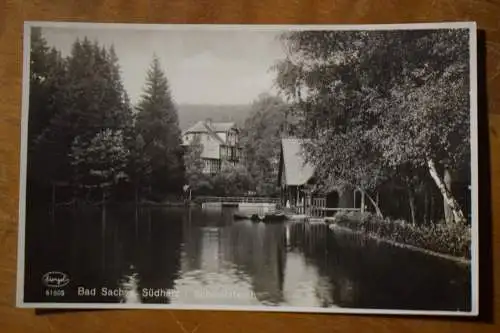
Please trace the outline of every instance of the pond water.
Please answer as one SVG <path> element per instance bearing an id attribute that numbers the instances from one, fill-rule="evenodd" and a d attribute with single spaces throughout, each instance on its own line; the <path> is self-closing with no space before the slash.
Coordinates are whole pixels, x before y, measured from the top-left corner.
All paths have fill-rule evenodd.
<path id="1" fill-rule="evenodd" d="M 470 271 L 468 267 L 439 258 L 391 246 L 345 232 L 332 231 L 325 224 L 292 222 L 270 224 L 233 220 L 233 209 L 208 210 L 177 208 L 115 207 L 78 209 L 60 208 L 52 215 L 48 210 L 30 211 L 27 222 L 26 243 L 31 245 L 26 250 L 26 265 L 25 302 L 55 302 L 102 303 L 125 302 L 194 304 L 294 306 L 303 307 L 343 307 L 391 309 L 470 311 Z M 63 272 L 68 275 L 70 281 L 59 295 L 43 285 L 42 276 L 49 271 Z"/>

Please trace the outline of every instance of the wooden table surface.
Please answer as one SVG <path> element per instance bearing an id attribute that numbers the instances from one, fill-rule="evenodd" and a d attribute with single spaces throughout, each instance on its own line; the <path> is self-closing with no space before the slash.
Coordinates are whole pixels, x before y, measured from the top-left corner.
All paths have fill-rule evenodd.
<path id="1" fill-rule="evenodd" d="M 490 332 L 500 332 L 500 276 L 499 265 L 491 266 L 500 256 L 500 158 L 495 155 L 500 149 L 500 40 L 500 0 L 410 0 L 406 1 L 388 0 L 272 0 L 268 1 L 200 0 L 141 1 L 137 0 L 61 0 L 43 1 L 1 0 L 0 5 L 0 332 L 152 332 L 157 330 L 164 332 L 348 332 Z M 295 23 L 350 24 L 455 21 L 476 21 L 485 36 L 483 57 L 481 63 L 485 65 L 486 78 L 481 79 L 484 98 L 480 110 L 483 120 L 480 132 L 481 182 L 480 186 L 481 198 L 481 305 L 482 317 L 478 320 L 457 320 L 417 317 L 291 314 L 276 314 L 249 312 L 216 312 L 148 310 L 122 311 L 77 311 L 37 315 L 34 310 L 14 308 L 16 269 L 19 145 L 22 57 L 22 28 L 24 20 L 94 21 L 99 22 L 207 23 Z"/>

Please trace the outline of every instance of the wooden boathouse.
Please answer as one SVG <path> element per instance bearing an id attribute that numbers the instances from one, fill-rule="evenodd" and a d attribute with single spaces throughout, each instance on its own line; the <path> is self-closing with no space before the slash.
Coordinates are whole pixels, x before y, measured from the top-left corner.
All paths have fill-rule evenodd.
<path id="1" fill-rule="evenodd" d="M 306 161 L 303 150 L 303 140 L 294 138 L 281 139 L 281 146 L 278 176 L 278 185 L 280 188 L 280 195 L 281 205 L 297 214 L 303 214 L 316 217 L 329 216 L 340 210 L 352 210 L 359 211 L 364 205 L 364 196 L 354 189 L 343 186 L 332 186 L 320 184 L 315 176 L 315 167 Z"/>

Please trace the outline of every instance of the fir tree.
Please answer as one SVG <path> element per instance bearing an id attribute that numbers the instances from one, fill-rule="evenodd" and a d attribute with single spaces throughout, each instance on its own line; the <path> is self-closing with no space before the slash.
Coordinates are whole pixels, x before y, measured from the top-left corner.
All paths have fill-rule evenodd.
<path id="1" fill-rule="evenodd" d="M 31 31 L 30 66 L 29 126 L 28 127 L 28 177 L 35 180 L 41 185 L 45 184 L 57 174 L 57 171 L 51 163 L 52 159 L 52 151 L 45 151 L 41 149 L 39 144 L 50 129 L 51 123 L 57 115 L 63 110 L 64 88 L 66 85 L 66 62 L 55 48 L 49 48 L 40 28 L 35 27 Z"/>
<path id="2" fill-rule="evenodd" d="M 150 162 L 151 174 L 150 184 L 155 195 L 159 197 L 169 193 L 176 193 L 180 191 L 184 182 L 183 151 L 181 145 L 181 134 L 180 132 L 177 111 L 171 96 L 167 79 L 160 65 L 159 59 L 155 56 L 147 73 L 146 81 L 144 91 L 138 104 L 138 112 L 136 125 L 138 133 L 144 142 L 144 153 Z"/>

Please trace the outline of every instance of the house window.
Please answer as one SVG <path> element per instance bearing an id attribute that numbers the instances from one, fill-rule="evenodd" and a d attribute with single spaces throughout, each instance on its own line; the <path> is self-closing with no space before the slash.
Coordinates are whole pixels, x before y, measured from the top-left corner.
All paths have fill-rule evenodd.
<path id="1" fill-rule="evenodd" d="M 220 170 L 221 165 L 220 160 L 213 159 L 211 160 L 210 161 L 210 172 L 211 174 L 215 174 L 219 172 Z"/>
<path id="2" fill-rule="evenodd" d="M 236 145 L 237 137 L 234 131 L 229 131 L 227 135 L 228 137 L 227 141 L 229 145 L 233 146 Z"/>
<path id="3" fill-rule="evenodd" d="M 239 154 L 239 149 L 234 147 L 226 147 L 226 150 L 227 152 L 225 156 L 226 157 L 225 160 L 232 161 L 238 161 L 240 157 Z"/>
<path id="4" fill-rule="evenodd" d="M 217 159 L 205 159 L 204 162 L 204 166 L 203 173 L 208 174 L 217 174 L 221 169 L 221 161 Z"/>
<path id="5" fill-rule="evenodd" d="M 226 158 L 228 154 L 227 151 L 227 147 L 225 146 L 220 146 L 220 155 L 221 159 L 222 159 Z"/>
<path id="6" fill-rule="evenodd" d="M 207 174 L 210 173 L 210 167 L 209 160 L 204 160 L 204 164 L 203 173 Z"/>
<path id="7" fill-rule="evenodd" d="M 243 152 L 242 148 L 238 148 L 236 152 L 237 156 L 236 155 L 237 159 L 238 160 L 242 160 L 243 158 Z"/>

